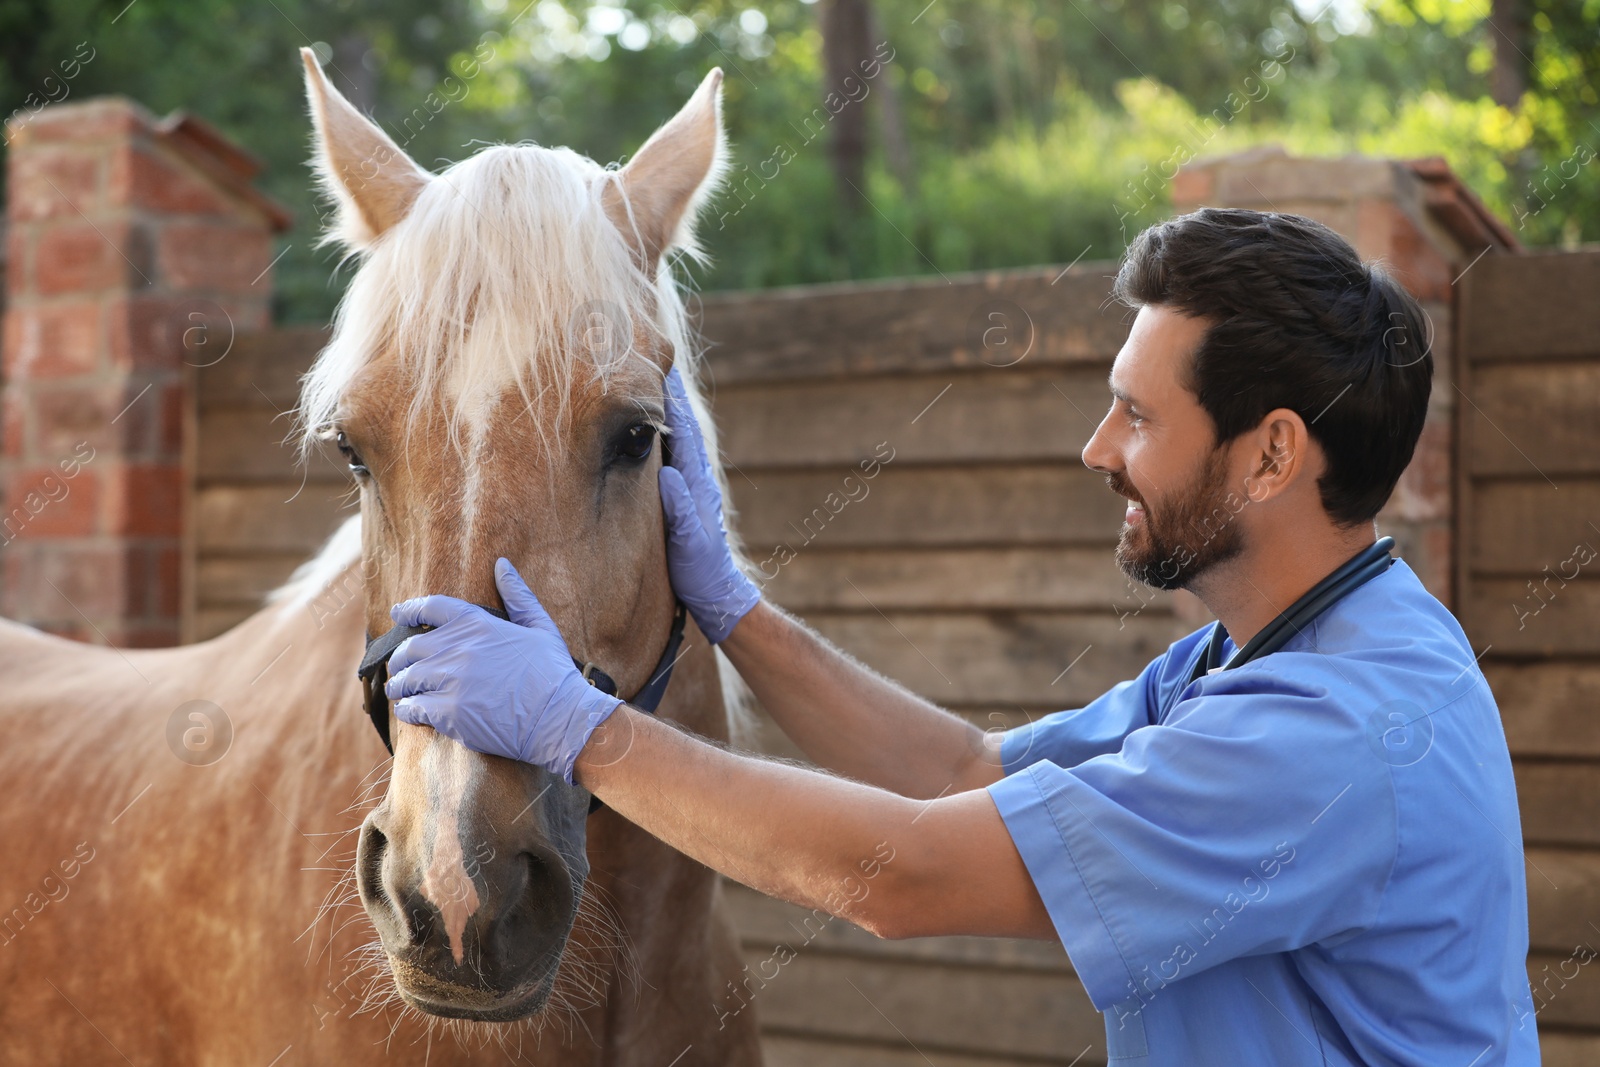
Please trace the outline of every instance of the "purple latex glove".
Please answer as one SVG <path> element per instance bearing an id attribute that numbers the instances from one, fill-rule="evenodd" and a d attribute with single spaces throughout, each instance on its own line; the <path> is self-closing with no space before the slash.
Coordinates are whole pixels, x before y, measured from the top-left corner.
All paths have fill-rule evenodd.
<path id="1" fill-rule="evenodd" d="M 660 469 L 659 484 L 667 530 L 667 559 L 671 586 L 692 614 L 699 629 L 714 643 L 723 642 L 735 626 L 762 598 L 758 587 L 735 566 L 728 543 L 723 517 L 723 500 L 706 454 L 702 432 L 687 397 L 676 366 L 666 375 L 666 414 L 673 464 Z"/>
<path id="2" fill-rule="evenodd" d="M 426 725 L 476 751 L 540 765 L 571 784 L 574 762 L 593 732 L 622 702 L 585 682 L 556 626 L 510 562 L 502 557 L 496 562 L 495 579 L 511 621 L 501 620 L 474 605 L 452 597 L 435 595 L 404 601 L 390 611 L 397 625 L 428 625 L 436 628 L 401 642 L 390 661 L 386 691 L 401 722 Z"/>

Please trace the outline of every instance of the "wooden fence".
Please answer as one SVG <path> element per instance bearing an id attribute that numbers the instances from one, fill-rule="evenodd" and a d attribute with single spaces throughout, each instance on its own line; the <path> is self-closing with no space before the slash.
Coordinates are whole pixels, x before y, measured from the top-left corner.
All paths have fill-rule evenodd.
<path id="1" fill-rule="evenodd" d="M 730 489 L 752 558 L 775 561 L 767 593 L 856 656 L 988 729 L 1084 703 L 1137 671 L 1184 630 L 1167 595 L 1136 595 L 1111 558 L 1124 505 L 1078 457 L 1109 401 L 1105 378 L 1128 329 L 1125 308 L 1103 308 L 1115 264 L 1091 263 L 1062 275 L 1059 268 L 990 276 L 724 296 L 705 303 L 705 333 L 711 338 L 716 410 L 731 462 Z M 941 1064 L 1089 1063 L 1103 1057 L 1104 1029 L 1058 945 L 964 938 L 884 944 L 837 921 L 760 993 L 763 1019 L 775 1064 L 909 1065 L 934 1057 Z M 736 888 L 732 892 L 751 956 L 764 959 L 778 940 L 795 941 L 802 912 Z M 815 516 L 861 459 L 892 454 L 862 496 L 822 523 Z M 765 748 L 797 756 L 773 729 Z"/>
<path id="2" fill-rule="evenodd" d="M 1462 278 L 1456 387 L 1462 394 L 1457 472 L 1460 616 L 1499 701 L 1516 772 L 1526 852 L 1532 950 L 1530 970 L 1547 1064 L 1600 1062 L 1600 983 L 1584 964 L 1600 951 L 1600 250 L 1577 253 L 1486 257 Z"/>
<path id="3" fill-rule="evenodd" d="M 1084 263 L 1072 268 L 707 296 L 700 311 L 739 530 L 772 579 L 766 592 L 856 656 L 987 728 L 1083 704 L 1125 678 L 1207 616 L 1187 594 L 1156 594 L 1130 586 L 1111 560 L 1123 505 L 1078 456 L 1109 400 L 1104 378 L 1128 328 L 1126 311 L 1106 304 L 1112 263 Z M 1600 457 L 1600 319 L 1580 295 L 1598 291 L 1600 256 L 1487 257 L 1468 273 L 1459 380 L 1442 373 L 1438 388 L 1462 389 L 1458 602 L 1499 696 L 1516 760 L 1527 836 L 1536 987 L 1584 942 L 1600 947 L 1600 773 L 1598 560 L 1519 631 L 1509 605 L 1583 541 L 1600 545 Z M 752 970 L 781 942 L 802 949 L 759 994 L 770 1059 L 779 1066 L 895 1067 L 933 1062 L 954 1067 L 1103 1062 L 1103 1027 L 1058 945 L 961 938 L 882 943 L 842 922 L 805 926 L 797 909 L 730 887 Z M 203 638 L 241 620 L 331 529 L 349 495 L 345 475 L 322 456 L 300 472 L 283 446 L 297 382 L 325 335 L 319 330 L 281 330 L 249 337 L 198 379 L 189 634 Z M 1589 1062 L 1600 1046 L 1584 1029 L 1600 1023 L 1600 984 L 1585 973 L 1548 996 L 1539 1018 L 1550 1063 Z M 1506 310 L 1559 305 L 1565 312 L 1520 332 Z M 792 756 L 788 743 L 769 727 L 762 747 Z M 871 458 L 882 466 L 867 480 L 858 464 Z"/>

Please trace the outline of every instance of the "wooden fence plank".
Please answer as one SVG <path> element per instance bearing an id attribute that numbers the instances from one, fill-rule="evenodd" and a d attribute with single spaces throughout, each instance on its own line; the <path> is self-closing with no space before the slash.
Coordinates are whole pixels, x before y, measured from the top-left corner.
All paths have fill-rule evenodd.
<path id="1" fill-rule="evenodd" d="M 1463 276 L 1461 347 L 1472 362 L 1579 357 L 1600 359 L 1600 304 L 1594 297 L 1600 290 L 1600 251 L 1587 251 L 1484 257 Z"/>
<path id="2" fill-rule="evenodd" d="M 1079 465 L 992 467 L 896 467 L 891 463 L 869 482 L 844 482 L 850 469 L 808 472 L 752 472 L 748 481 L 732 473 L 731 498 L 738 511 L 737 526 L 757 563 L 765 560 L 780 543 L 799 553 L 813 543 L 819 547 L 976 545 L 1113 544 L 1121 527 L 1125 503 L 1107 488 L 1102 477 Z"/>
<path id="3" fill-rule="evenodd" d="M 741 467 L 807 467 L 828 464 L 851 465 L 868 456 L 882 443 L 894 448 L 897 462 L 997 462 L 1047 458 L 1074 465 L 1111 401 L 1105 378 L 1110 364 L 1095 364 L 1071 371 L 1023 366 L 1005 369 L 988 368 L 945 375 L 871 379 L 834 378 L 719 389 L 715 402 L 722 450 Z"/>
<path id="4" fill-rule="evenodd" d="M 198 561 L 196 583 L 201 594 L 200 607 L 258 607 L 268 592 L 282 585 L 305 557 L 297 553 L 257 553 L 239 557 L 202 556 Z"/>
<path id="5" fill-rule="evenodd" d="M 806 620 L 840 647 L 934 701 L 1007 702 L 1030 705 L 1051 704 L 1061 708 L 1081 706 L 1120 682 L 1133 677 L 1189 628 L 1168 618 L 1146 617 L 1131 619 L 1120 633 L 1107 619 L 1069 613 L 997 612 L 981 616 L 955 613 L 881 615 L 870 612 L 862 614 L 815 613 Z"/>
<path id="6" fill-rule="evenodd" d="M 1600 852 L 1530 847 L 1526 852 L 1530 945 L 1535 950 L 1569 953 L 1579 941 L 1600 948 L 1600 931 L 1591 923 L 1600 925 Z"/>
<path id="7" fill-rule="evenodd" d="M 708 295 L 703 300 L 701 332 L 711 342 L 710 365 L 717 383 L 939 370 L 1001 364 L 1020 358 L 1034 364 L 1111 360 L 1126 337 L 1132 313 L 1107 301 L 1115 264 L 1085 262 L 1064 273 L 1055 267 L 951 276 L 937 279 L 903 279 Z"/>
<path id="8" fill-rule="evenodd" d="M 1600 848 L 1600 764 L 1585 762 L 1513 760 L 1524 840 L 1530 845 Z"/>
<path id="9" fill-rule="evenodd" d="M 327 343 L 329 331 L 322 327 L 282 327 L 253 333 L 239 334 L 224 357 L 196 371 L 196 401 L 201 412 L 220 406 L 243 407 L 269 406 L 281 411 L 292 409 L 299 399 L 299 376 L 309 369 L 317 352 Z"/>
<path id="10" fill-rule="evenodd" d="M 1515 755 L 1579 758 L 1584 757 L 1600 758 L 1600 663 L 1558 662 L 1523 664 L 1486 662 L 1485 672 L 1500 708 L 1509 745 Z"/>
<path id="11" fill-rule="evenodd" d="M 1554 1032 L 1540 1028 L 1540 1043 L 1542 1067 L 1593 1067 L 1600 1062 L 1600 1036 L 1563 1032 Z"/>
<path id="12" fill-rule="evenodd" d="M 1576 554 L 1581 545 L 1600 553 L 1600 479 L 1563 477 L 1556 486 L 1536 477 L 1511 481 L 1483 481 L 1473 487 L 1468 512 L 1464 517 L 1468 534 L 1464 548 L 1470 568 L 1476 575 L 1543 579 L 1547 573 L 1573 573 L 1574 567 L 1565 561 L 1586 558 L 1588 553 Z M 1596 571 L 1595 563 L 1583 569 Z"/>
<path id="13" fill-rule="evenodd" d="M 981 968 L 942 968 L 913 963 L 801 953 L 782 966 L 754 999 L 765 1028 L 791 1034 L 816 1034 L 906 1047 L 907 1040 L 928 1053 L 950 1052 L 1068 1059 L 1085 1047 L 1104 1042 L 1104 1020 L 1093 1008 L 1075 976 L 1034 971 L 1010 972 Z M 753 974 L 773 955 L 770 947 L 744 951 Z M 735 1010 L 739 1003 L 731 999 L 721 1010 Z"/>
<path id="14" fill-rule="evenodd" d="M 1018 705 L 1004 706 L 983 703 L 967 705 L 945 700 L 942 705 L 985 733 L 1015 728 L 1040 719 L 1062 709 L 1054 706 L 1023 707 Z M 754 702 L 751 709 L 754 719 L 754 726 L 746 742 L 751 750 L 779 758 L 809 763 L 807 757 L 787 737 L 758 702 Z M 1082 704 L 1082 699 L 1073 703 Z"/>
<path id="15" fill-rule="evenodd" d="M 1562 364 L 1515 364 L 1486 366 L 1473 372 L 1473 402 L 1463 414 L 1462 428 L 1468 445 L 1464 453 L 1471 474 L 1548 478 L 1559 483 L 1565 475 L 1600 473 L 1600 447 L 1596 447 L 1595 427 L 1600 426 L 1600 361 L 1581 361 Z"/>
<path id="16" fill-rule="evenodd" d="M 1472 582 L 1463 612 L 1473 623 L 1468 632 L 1474 641 L 1493 645 L 1495 656 L 1592 656 L 1600 654 L 1600 628 L 1594 624 L 1600 616 L 1600 580 L 1580 578 L 1561 587 L 1558 582 L 1531 592 L 1526 581 L 1514 579 L 1485 579 Z"/>
<path id="17" fill-rule="evenodd" d="M 769 1032 L 763 1036 L 762 1046 L 767 1067 L 928 1067 L 930 1061 L 926 1054 L 916 1049 Z M 1074 1052 L 1064 1050 L 1060 1056 L 1041 1060 L 1030 1058 L 1026 1063 L 1043 1067 L 1102 1067 L 1105 1061 L 1103 1033 L 1100 1041 Z M 1017 1067 L 1018 1061 L 1013 1057 L 964 1055 L 940 1051 L 937 1060 L 938 1067 Z M 1555 1061 L 1546 1060 L 1546 1067 L 1554 1067 Z M 1582 1061 L 1583 1067 L 1592 1067 L 1591 1061 Z M 1572 1061 L 1573 1067 L 1580 1061 Z"/>
<path id="18" fill-rule="evenodd" d="M 835 609 L 856 610 L 869 602 L 887 611 L 892 609 L 1027 608 L 1115 612 L 1122 616 L 1171 613 L 1171 594 L 1134 584 L 1117 566 L 1110 546 L 1089 548 L 1045 547 L 950 549 L 877 548 L 845 550 L 817 548 L 801 553 L 762 588 L 773 601 L 798 612 Z"/>
<path id="19" fill-rule="evenodd" d="M 1529 982 L 1533 989 L 1536 1023 L 1542 1032 L 1551 1026 L 1592 1027 L 1595 1019 L 1600 1019 L 1600 958 L 1581 965 L 1569 949 L 1559 952 L 1530 952 L 1528 963 Z M 1600 937 L 1589 942 L 1592 949 L 1600 949 Z M 1594 1062 L 1586 1061 L 1585 1067 Z"/>
<path id="20" fill-rule="evenodd" d="M 939 963 L 1072 974 L 1071 964 L 1061 945 L 1042 941 L 969 937 L 932 937 L 893 941 L 880 939 L 843 920 L 820 915 L 730 883 L 724 891 L 743 943 L 750 949 L 770 949 L 780 944 L 809 953 L 832 953 L 905 961 L 927 960 Z"/>
<path id="21" fill-rule="evenodd" d="M 313 484 L 297 492 L 295 486 L 275 485 L 247 487 L 215 486 L 197 490 L 194 497 L 198 552 L 246 552 L 297 553 L 308 558 L 353 509 L 345 507 L 351 500 L 347 490 Z"/>
<path id="22" fill-rule="evenodd" d="M 201 446 L 196 449 L 196 481 L 198 485 L 260 483 L 279 483 L 292 487 L 304 481 L 328 484 L 352 484 L 348 468 L 331 450 L 316 446 L 303 466 L 298 461 L 298 448 L 293 421 L 270 408 L 233 408 L 217 407 L 200 415 L 197 431 Z"/>

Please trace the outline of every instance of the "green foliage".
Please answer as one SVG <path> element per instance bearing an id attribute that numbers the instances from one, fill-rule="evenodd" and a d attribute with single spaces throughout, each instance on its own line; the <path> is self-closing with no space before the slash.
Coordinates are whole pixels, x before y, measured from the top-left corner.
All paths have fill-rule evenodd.
<path id="1" fill-rule="evenodd" d="M 1524 0 L 1531 24 L 1527 95 L 1514 109 L 1495 105 L 1486 86 L 1497 43 L 1484 0 L 1339 0 L 1328 9 L 1307 0 L 954 0 L 876 3 L 874 37 L 894 58 L 866 87 L 872 141 L 864 207 L 842 207 L 833 179 L 816 8 L 798 0 L 600 0 L 275 0 L 261 4 L 181 0 L 0 0 L 0 107 L 24 110 L 46 99 L 122 92 L 158 112 L 186 108 L 213 122 L 268 163 L 262 186 L 293 209 L 297 220 L 276 271 L 281 319 L 325 319 L 342 285 L 333 250 L 314 250 L 321 222 L 304 165 L 309 143 L 296 48 L 315 43 L 335 81 L 429 168 L 466 155 L 481 141 L 524 140 L 569 145 L 602 161 L 621 160 L 679 106 L 708 68 L 721 64 L 735 171 L 701 228 L 715 265 L 698 280 L 706 288 L 747 287 L 1116 257 L 1134 232 L 1167 211 L 1166 177 L 1186 159 L 1274 141 L 1303 154 L 1441 155 L 1532 245 L 1600 240 L 1600 106 L 1594 78 L 1600 63 L 1600 0 Z M 888 103 L 898 103 L 904 153 L 886 151 Z M 94 55 L 64 76 L 84 44 Z"/>

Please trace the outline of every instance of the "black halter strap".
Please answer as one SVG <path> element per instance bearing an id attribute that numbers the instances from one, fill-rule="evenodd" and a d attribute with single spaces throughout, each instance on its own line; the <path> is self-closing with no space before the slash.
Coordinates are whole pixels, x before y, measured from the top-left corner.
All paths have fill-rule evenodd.
<path id="1" fill-rule="evenodd" d="M 404 640 L 432 629 L 428 626 L 396 625 L 381 635 L 368 638 L 366 650 L 357 672 L 363 684 L 365 708 L 386 749 L 393 754 L 389 728 L 389 703 L 385 690 L 388 674 L 387 665 L 395 650 Z M 627 703 L 647 713 L 654 714 L 665 694 L 681 647 L 687 614 L 686 607 L 681 601 L 677 601 L 665 649 L 644 685 Z M 608 695 L 618 696 L 616 681 L 596 664 L 579 660 L 574 656 L 573 662 L 588 683 Z M 478 604 L 482 610 L 502 619 L 510 618 L 503 610 Z M 598 799 L 591 798 L 591 813 L 601 805 Z"/>

